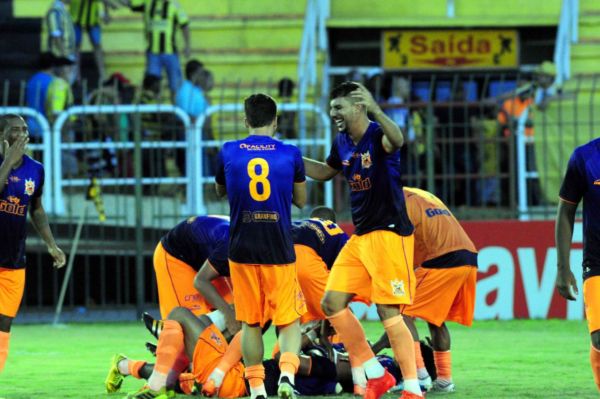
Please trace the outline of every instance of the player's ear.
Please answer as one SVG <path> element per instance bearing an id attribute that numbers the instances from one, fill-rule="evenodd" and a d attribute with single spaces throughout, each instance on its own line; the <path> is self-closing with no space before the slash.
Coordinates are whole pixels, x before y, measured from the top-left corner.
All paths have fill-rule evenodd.
<path id="1" fill-rule="evenodd" d="M 250 126 L 246 117 L 244 117 L 244 124 L 247 129 L 250 129 Z"/>

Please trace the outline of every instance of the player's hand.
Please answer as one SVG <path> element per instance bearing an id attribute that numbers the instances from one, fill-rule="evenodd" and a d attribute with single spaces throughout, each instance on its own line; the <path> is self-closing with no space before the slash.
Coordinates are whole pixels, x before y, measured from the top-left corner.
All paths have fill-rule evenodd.
<path id="1" fill-rule="evenodd" d="M 579 294 L 577 285 L 576 280 L 573 274 L 569 268 L 564 271 L 559 270 L 557 277 L 556 283 L 556 287 L 560 295 L 564 298 L 568 300 L 576 300 L 575 295 Z"/>
<path id="2" fill-rule="evenodd" d="M 361 84 L 357 82 L 352 82 L 359 86 L 358 90 L 351 91 L 350 96 L 356 100 L 355 104 L 364 105 L 368 113 L 374 113 L 380 109 L 378 105 L 372 95 L 366 87 Z"/>
<path id="3" fill-rule="evenodd" d="M 66 257 L 64 253 L 58 246 L 54 245 L 55 246 L 49 246 L 48 248 L 48 252 L 51 256 L 53 259 L 53 266 L 58 269 L 63 267 L 66 263 Z"/>
<path id="4" fill-rule="evenodd" d="M 12 145 L 9 145 L 8 141 L 4 140 L 3 146 L 4 162 L 7 162 L 11 167 L 15 165 L 20 162 L 25 152 L 27 144 L 29 141 L 29 137 L 25 132 L 18 137 Z"/>

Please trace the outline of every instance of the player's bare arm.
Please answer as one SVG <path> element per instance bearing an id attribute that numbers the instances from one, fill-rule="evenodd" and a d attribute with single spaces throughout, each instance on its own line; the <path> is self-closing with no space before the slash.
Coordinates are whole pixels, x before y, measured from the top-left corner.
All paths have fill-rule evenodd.
<path id="1" fill-rule="evenodd" d="M 292 202 L 299 208 L 301 209 L 306 205 L 307 197 L 306 186 L 306 182 L 302 182 L 298 183 L 294 183 L 293 192 Z"/>
<path id="2" fill-rule="evenodd" d="M 556 282 L 556 287 L 560 295 L 568 300 L 575 300 L 578 293 L 578 287 L 574 276 L 570 268 L 570 254 L 572 239 L 574 222 L 577 205 L 561 200 L 558 205 L 555 230 L 555 236 L 557 251 L 558 262 L 557 264 L 558 270 Z"/>
<path id="3" fill-rule="evenodd" d="M 53 266 L 56 268 L 60 268 L 64 266 L 66 262 L 66 258 L 64 253 L 57 245 L 49 226 L 47 216 L 43 207 L 41 197 L 36 197 L 31 199 L 30 206 L 30 214 L 32 223 L 40 236 L 47 246 L 48 252 L 53 259 Z"/>
<path id="4" fill-rule="evenodd" d="M 374 99 L 371 93 L 362 85 L 355 82 L 360 88 L 350 93 L 351 97 L 355 100 L 355 104 L 363 105 L 368 113 L 372 114 L 376 122 L 379 123 L 384 134 L 382 141 L 383 146 L 386 152 L 390 153 L 399 148 L 404 144 L 404 136 L 399 126 L 385 114 Z"/>
<path id="5" fill-rule="evenodd" d="M 7 179 L 12 169 L 20 163 L 25 152 L 26 146 L 29 141 L 28 134 L 24 133 L 19 135 L 12 145 L 9 145 L 8 141 L 3 141 L 2 151 L 3 161 L 0 167 L 0 182 L 5 182 Z M 0 194 L 4 189 L 5 185 L 0 183 Z"/>
<path id="6" fill-rule="evenodd" d="M 303 157 L 304 166 L 306 175 L 315 180 L 320 181 L 327 181 L 331 179 L 340 172 L 327 164 L 310 158 Z"/>
<path id="7" fill-rule="evenodd" d="M 226 196 L 227 194 L 226 186 L 215 183 L 215 189 L 218 197 L 222 198 Z"/>
<path id="8" fill-rule="evenodd" d="M 218 292 L 211 282 L 221 275 L 212 267 L 208 261 L 206 261 L 197 273 L 194 280 L 194 286 L 199 293 L 203 295 L 206 300 L 213 306 L 224 314 L 227 328 L 231 335 L 235 335 L 241 328 L 241 324 L 236 320 L 234 310 L 224 299 Z"/>

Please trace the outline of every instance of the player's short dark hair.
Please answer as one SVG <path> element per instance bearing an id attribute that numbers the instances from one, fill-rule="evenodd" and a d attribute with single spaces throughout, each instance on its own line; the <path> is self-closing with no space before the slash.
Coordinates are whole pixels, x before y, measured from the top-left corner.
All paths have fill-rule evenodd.
<path id="1" fill-rule="evenodd" d="M 3 134 L 5 129 L 6 129 L 10 122 L 11 121 L 15 119 L 19 119 L 23 118 L 19 115 L 10 113 L 8 114 L 0 115 L 0 134 Z"/>
<path id="2" fill-rule="evenodd" d="M 334 88 L 331 92 L 330 97 L 332 100 L 336 98 L 343 97 L 347 97 L 351 92 L 356 90 L 359 89 L 359 85 L 354 82 L 349 81 L 345 81 Z"/>
<path id="3" fill-rule="evenodd" d="M 204 68 L 204 64 L 201 62 L 195 59 L 191 60 L 186 63 L 185 71 L 186 79 L 190 80 L 192 75 L 198 71 Z"/>
<path id="4" fill-rule="evenodd" d="M 328 207 L 324 206 L 316 206 L 312 211 L 310 215 L 311 218 L 317 218 L 325 220 L 329 220 L 335 222 L 336 222 L 336 214 L 334 210 Z"/>
<path id="5" fill-rule="evenodd" d="M 257 93 L 245 98 L 244 105 L 245 114 L 248 125 L 252 128 L 258 128 L 266 126 L 272 123 L 276 119 L 277 113 L 277 104 L 273 98 L 263 93 Z"/>
<path id="6" fill-rule="evenodd" d="M 279 97 L 291 97 L 293 93 L 295 86 L 294 82 L 289 78 L 282 78 L 278 83 L 278 91 Z"/>

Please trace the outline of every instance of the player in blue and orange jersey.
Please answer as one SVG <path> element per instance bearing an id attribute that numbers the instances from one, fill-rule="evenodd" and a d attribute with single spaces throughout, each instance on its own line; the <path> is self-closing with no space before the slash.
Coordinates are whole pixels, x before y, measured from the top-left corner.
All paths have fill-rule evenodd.
<path id="1" fill-rule="evenodd" d="M 301 337 L 299 319 L 306 311 L 303 295 L 297 282 L 295 260 L 291 230 L 291 202 L 301 208 L 306 204 L 305 172 L 300 151 L 295 147 L 281 142 L 273 138 L 277 127 L 277 104 L 270 96 L 258 93 L 250 96 L 244 100 L 245 123 L 249 130 L 249 136 L 244 139 L 225 143 L 219 154 L 216 178 L 216 191 L 219 196 L 228 196 L 230 207 L 230 229 L 229 262 L 234 294 L 236 318 L 242 322 L 242 351 L 252 399 L 266 395 L 264 380 L 262 326 L 270 319 L 279 330 L 279 342 L 282 353 L 280 360 L 281 375 L 278 393 L 280 397 L 288 398 L 293 396 L 294 375 L 297 371 Z"/>
<path id="2" fill-rule="evenodd" d="M 394 377 L 380 365 L 367 342 L 361 325 L 349 309 L 348 304 L 356 294 L 369 300 L 376 304 L 395 355 L 405 379 L 403 398 L 420 398 L 421 394 L 417 377 L 413 340 L 400 312 L 400 305 L 412 303 L 415 291 L 415 278 L 412 266 L 413 258 L 413 227 L 407 215 L 400 177 L 400 148 L 405 140 L 400 128 L 384 113 L 364 86 L 353 82 L 344 82 L 332 90 L 330 105 L 330 115 L 340 132 L 335 139 L 326 163 L 304 158 L 307 175 L 319 181 L 329 180 L 341 172 L 349 183 L 353 223 L 357 229 L 337 258 L 331 271 L 322 305 L 325 313 L 351 355 L 360 361 L 368 377 L 365 399 L 377 399 L 396 383 Z M 368 112 L 374 116 L 375 121 L 369 121 Z"/>
<path id="3" fill-rule="evenodd" d="M 566 173 L 560 189 L 560 198 L 556 220 L 556 242 L 558 261 L 558 273 L 556 283 L 559 294 L 566 299 L 575 300 L 574 294 L 579 294 L 575 278 L 570 268 L 570 249 L 572 241 L 575 215 L 579 203 L 583 198 L 583 295 L 589 331 L 591 336 L 590 361 L 596 386 L 600 391 L 600 211 L 600 145 L 600 139 L 596 139 L 575 149 L 569 161 Z"/>
<path id="4" fill-rule="evenodd" d="M 220 267 L 228 262 L 227 256 L 229 236 L 229 222 L 228 217 L 211 216 L 198 216 L 182 221 L 161 238 L 155 249 L 153 261 L 157 281 L 161 316 L 164 320 L 173 308 L 180 306 L 188 308 L 198 316 L 209 312 L 213 307 L 197 290 L 195 280 L 197 272 L 204 264 Z M 232 304 L 233 298 L 229 278 L 220 278 L 212 282 L 226 304 Z M 228 306 L 224 313 L 231 326 L 236 324 L 232 309 Z"/>
<path id="5" fill-rule="evenodd" d="M 402 309 L 403 315 L 408 316 L 405 320 L 413 334 L 417 365 L 417 370 L 421 386 L 428 390 L 433 384 L 433 390 L 439 392 L 451 392 L 455 389 L 451 372 L 450 335 L 445 322 L 451 321 L 471 327 L 474 312 L 477 269 L 477 251 L 473 243 L 452 213 L 440 199 L 427 191 L 404 187 L 404 193 L 408 215 L 415 229 L 414 260 L 416 283 L 416 292 L 412 305 L 405 305 Z M 418 332 L 412 320 L 415 316 L 427 321 L 431 335 L 434 359 L 438 378 L 432 383 L 422 358 Z"/>
<path id="6" fill-rule="evenodd" d="M 2 371 L 8 354 L 11 324 L 19 309 L 25 286 L 25 246 L 27 233 L 26 220 L 28 210 L 32 223 L 47 246 L 48 252 L 53 259 L 53 264 L 57 269 L 65 265 L 65 255 L 57 245 L 49 226 L 46 214 L 42 205 L 42 194 L 45 175 L 43 165 L 24 154 L 29 139 L 28 128 L 22 117 L 11 113 L 0 117 L 0 144 L 2 151 L 0 155 L 0 310 L 0 372 Z"/>

